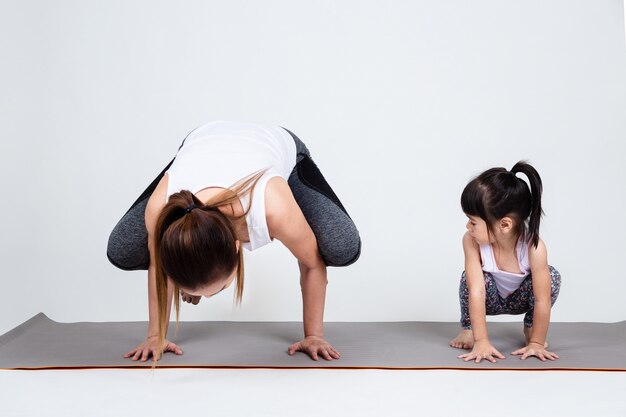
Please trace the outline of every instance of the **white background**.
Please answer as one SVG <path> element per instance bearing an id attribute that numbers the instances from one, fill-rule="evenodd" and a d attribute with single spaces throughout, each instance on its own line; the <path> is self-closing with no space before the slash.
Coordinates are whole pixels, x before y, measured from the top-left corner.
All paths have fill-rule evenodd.
<path id="1" fill-rule="evenodd" d="M 94 417 L 180 415 L 203 416 L 260 416 L 277 417 L 312 416 L 347 417 L 358 416 L 496 417 L 504 415 L 512 417 L 572 417 L 622 417 L 626 415 L 626 401 L 623 397 L 623 388 L 626 383 L 626 373 L 580 372 L 436 371 L 312 370 L 225 370 L 173 369 L 154 372 L 141 370 L 0 371 L 0 386 L 8 401 L 0 401 L 0 414 L 13 417 L 24 416 L 90 416 Z"/>
<path id="2" fill-rule="evenodd" d="M 553 321 L 618 321 L 626 319 L 624 256 L 626 252 L 625 182 L 626 94 L 623 2 L 619 1 L 396 1 L 296 2 L 288 1 L 177 2 L 127 1 L 4 1 L 0 15 L 2 61 L 0 83 L 2 230 L 0 234 L 3 300 L 0 304 L 0 334 L 42 311 L 57 321 L 118 321 L 147 319 L 146 272 L 122 272 L 108 263 L 105 253 L 109 233 L 124 212 L 174 154 L 183 137 L 197 125 L 216 119 L 263 121 L 286 126 L 303 139 L 360 230 L 363 243 L 362 257 L 353 267 L 329 269 L 327 321 L 458 320 L 457 286 L 463 262 L 460 240 L 466 223 L 458 199 L 467 180 L 493 165 L 510 168 L 517 160 L 528 159 L 541 173 L 545 189 L 542 234 L 549 251 L 549 261 L 561 271 L 564 285 L 552 316 Z M 279 242 L 247 255 L 247 282 L 242 309 L 233 309 L 231 292 L 182 311 L 183 320 L 301 320 L 301 305 L 296 262 Z"/>

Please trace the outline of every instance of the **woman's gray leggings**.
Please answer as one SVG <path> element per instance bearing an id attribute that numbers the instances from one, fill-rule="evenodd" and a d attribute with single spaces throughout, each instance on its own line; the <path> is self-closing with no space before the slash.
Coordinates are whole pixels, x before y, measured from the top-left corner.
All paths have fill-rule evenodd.
<path id="1" fill-rule="evenodd" d="M 346 266 L 355 262 L 360 257 L 361 243 L 358 231 L 342 204 L 326 181 L 318 168 L 311 158 L 310 153 L 305 144 L 291 132 L 287 130 L 295 141 L 297 153 L 296 164 L 288 179 L 288 183 L 297 202 L 316 237 L 320 254 L 327 266 Z M 173 159 L 144 191 L 116 225 L 110 235 L 106 254 L 112 264 L 123 270 L 147 270 L 150 263 L 145 222 L 145 211 L 149 198 L 165 173 L 172 164 Z"/>

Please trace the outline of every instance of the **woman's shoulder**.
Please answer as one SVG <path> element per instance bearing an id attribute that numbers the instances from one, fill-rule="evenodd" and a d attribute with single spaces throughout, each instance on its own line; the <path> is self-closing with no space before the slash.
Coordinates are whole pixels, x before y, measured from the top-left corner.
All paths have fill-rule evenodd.
<path id="1" fill-rule="evenodd" d="M 282 218 L 293 208 L 294 198 L 290 188 L 286 180 L 279 176 L 274 176 L 268 180 L 264 191 L 265 193 L 265 212 L 268 225 L 269 226 Z"/>

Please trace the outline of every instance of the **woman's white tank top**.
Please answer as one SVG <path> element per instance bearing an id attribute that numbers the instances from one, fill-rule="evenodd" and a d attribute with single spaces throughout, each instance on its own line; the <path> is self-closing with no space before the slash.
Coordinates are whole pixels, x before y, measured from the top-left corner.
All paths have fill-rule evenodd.
<path id="1" fill-rule="evenodd" d="M 528 243 L 520 239 L 516 246 L 516 253 L 521 274 L 513 273 L 505 271 L 501 271 L 497 266 L 492 245 L 488 244 L 480 245 L 480 249 L 483 271 L 491 273 L 494 278 L 499 293 L 504 299 L 512 294 L 521 284 L 529 274 L 530 268 L 528 257 Z"/>
<path id="2" fill-rule="evenodd" d="M 267 170 L 255 186 L 251 202 L 248 195 L 240 199 L 244 209 L 251 203 L 249 212 L 246 218 L 250 242 L 242 242 L 242 246 L 248 250 L 252 251 L 271 242 L 266 220 L 265 203 L 265 190 L 267 183 L 271 178 L 279 176 L 287 180 L 296 163 L 296 146 L 292 137 L 284 128 L 252 123 L 218 121 L 206 124 L 197 128 L 188 135 L 168 171 L 168 186 L 166 200 L 175 192 L 187 189 L 194 194 L 208 187 L 218 187 L 227 188 L 261 170 Z"/>

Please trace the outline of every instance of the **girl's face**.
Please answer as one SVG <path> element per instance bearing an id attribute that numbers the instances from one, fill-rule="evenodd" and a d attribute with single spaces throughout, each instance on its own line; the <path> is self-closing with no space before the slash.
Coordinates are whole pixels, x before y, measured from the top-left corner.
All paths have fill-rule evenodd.
<path id="1" fill-rule="evenodd" d="M 491 241 L 486 222 L 479 217 L 467 215 L 468 219 L 466 226 L 468 232 L 475 242 L 480 245 L 487 244 L 491 243 Z"/>

